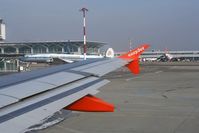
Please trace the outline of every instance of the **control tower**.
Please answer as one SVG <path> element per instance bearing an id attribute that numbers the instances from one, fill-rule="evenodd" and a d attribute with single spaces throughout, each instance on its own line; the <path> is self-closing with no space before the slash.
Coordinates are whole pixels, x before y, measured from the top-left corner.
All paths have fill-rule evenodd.
<path id="1" fill-rule="evenodd" d="M 4 24 L 3 19 L 0 18 L 0 41 L 4 41 L 6 39 L 6 35 L 5 22 Z"/>

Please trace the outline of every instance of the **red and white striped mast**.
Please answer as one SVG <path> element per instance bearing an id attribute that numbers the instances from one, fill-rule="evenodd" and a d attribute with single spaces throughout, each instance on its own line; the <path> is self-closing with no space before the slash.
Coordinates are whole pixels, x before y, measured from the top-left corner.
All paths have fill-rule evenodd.
<path id="1" fill-rule="evenodd" d="M 83 12 L 83 27 L 84 41 L 84 60 L 86 60 L 86 52 L 87 54 L 86 48 L 87 50 L 86 43 L 86 12 L 89 10 L 87 8 L 83 8 L 79 10 Z"/>

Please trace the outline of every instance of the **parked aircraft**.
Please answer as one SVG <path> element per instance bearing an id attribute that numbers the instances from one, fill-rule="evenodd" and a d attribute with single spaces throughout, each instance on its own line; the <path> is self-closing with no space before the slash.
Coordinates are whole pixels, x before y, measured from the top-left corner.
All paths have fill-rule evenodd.
<path id="1" fill-rule="evenodd" d="M 113 105 L 93 96 L 93 95 L 97 93 L 99 88 L 103 86 L 109 82 L 108 80 L 99 78 L 102 76 L 123 66 L 128 67 L 131 72 L 135 74 L 139 74 L 139 56 L 149 45 L 145 44 L 117 58 L 112 58 L 90 59 L 83 61 L 67 64 L 57 66 L 33 71 L 4 76 L 0 77 L 0 131 L 3 133 L 19 133 L 24 132 L 30 127 L 36 124 L 40 123 L 47 118 L 51 116 L 56 112 L 62 109 L 79 111 L 94 112 L 114 112 L 114 105 Z"/>
<path id="2" fill-rule="evenodd" d="M 154 55 L 154 57 L 152 54 L 153 57 L 142 58 L 142 61 L 150 61 L 155 62 L 153 61 L 162 62 L 166 62 L 171 61 L 169 62 L 177 61 L 181 61 L 185 60 L 186 55 L 181 56 L 177 55 L 174 55 L 167 52 L 163 53 L 161 53 L 163 54 L 158 56 L 160 57 L 155 57 L 158 55 Z"/>
<path id="3" fill-rule="evenodd" d="M 171 62 L 176 61 L 180 61 L 185 60 L 185 58 L 180 56 L 176 56 L 168 53 L 166 53 L 162 55 L 155 60 L 165 62 L 170 61 Z"/>
<path id="4" fill-rule="evenodd" d="M 80 61 L 84 59 L 84 55 L 76 54 L 29 54 L 22 57 L 20 59 L 19 57 L 20 61 L 27 62 L 35 62 L 39 63 L 43 62 L 47 63 L 51 63 L 55 60 L 53 59 L 59 59 L 65 62 L 70 63 L 77 61 Z M 114 56 L 114 52 L 112 48 L 108 48 L 105 53 L 105 56 L 99 55 L 86 55 L 86 58 L 89 59 L 102 58 L 106 57 L 113 58 Z"/>

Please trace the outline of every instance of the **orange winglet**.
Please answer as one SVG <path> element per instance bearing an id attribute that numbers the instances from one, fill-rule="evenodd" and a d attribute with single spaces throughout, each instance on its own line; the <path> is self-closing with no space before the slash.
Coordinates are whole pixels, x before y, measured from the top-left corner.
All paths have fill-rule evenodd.
<path id="1" fill-rule="evenodd" d="M 114 105 L 110 104 L 111 103 L 106 103 L 106 102 L 98 98 L 91 95 L 87 95 L 85 96 L 77 101 L 76 101 L 63 109 L 75 111 L 92 112 L 114 112 Z"/>
<path id="2" fill-rule="evenodd" d="M 144 44 L 140 46 L 139 47 L 132 50 L 127 53 L 120 56 L 117 58 L 121 58 L 125 60 L 137 60 L 138 59 L 140 54 L 143 52 L 145 52 L 143 51 L 149 47 L 149 45 L 148 44 Z"/>
<path id="3" fill-rule="evenodd" d="M 122 60 L 127 60 L 128 62 L 129 63 L 125 66 L 134 74 L 138 74 L 140 73 L 139 64 L 139 58 L 140 54 L 144 52 L 144 50 L 148 48 L 149 46 L 148 44 L 144 44 L 140 46 L 139 47 L 132 50 L 127 53 L 124 54 L 118 57 L 119 58 L 124 59 Z"/>
<path id="4" fill-rule="evenodd" d="M 127 66 L 129 70 L 134 74 L 139 74 L 140 72 L 139 66 L 139 62 L 140 61 L 137 60 L 133 61 L 126 65 L 126 68 Z"/>

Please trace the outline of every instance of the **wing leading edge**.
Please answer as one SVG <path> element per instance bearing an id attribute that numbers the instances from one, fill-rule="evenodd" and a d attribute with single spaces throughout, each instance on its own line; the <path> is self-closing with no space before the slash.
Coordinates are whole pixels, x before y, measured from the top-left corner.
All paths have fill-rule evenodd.
<path id="1" fill-rule="evenodd" d="M 100 99 L 93 96 L 97 93 L 99 88 L 103 86 L 109 82 L 108 80 L 100 79 L 100 77 L 123 66 L 127 66 L 133 73 L 139 73 L 138 56 L 149 46 L 145 44 L 133 50 L 128 53 L 123 55 L 118 58 L 108 59 L 110 58 L 100 59 L 93 59 L 76 63 L 63 65 L 45 69 L 24 73 L 0 77 L 0 130 L 3 132 L 12 133 L 21 132 L 25 131 L 28 127 L 41 122 L 46 118 L 53 115 L 56 112 L 64 108 L 71 110 L 85 111 L 106 112 L 108 111 L 111 112 L 114 110 L 114 106 Z"/>

